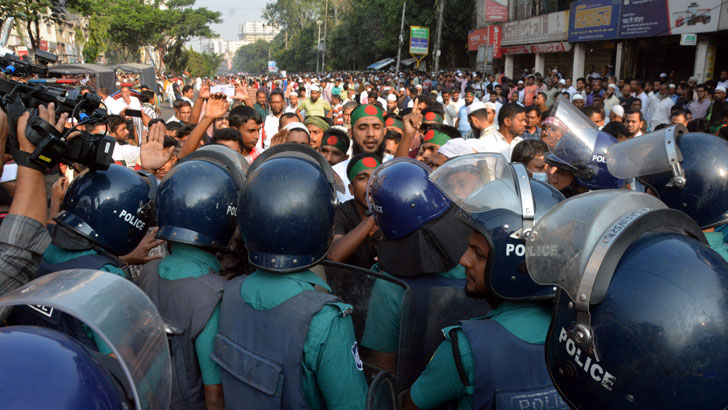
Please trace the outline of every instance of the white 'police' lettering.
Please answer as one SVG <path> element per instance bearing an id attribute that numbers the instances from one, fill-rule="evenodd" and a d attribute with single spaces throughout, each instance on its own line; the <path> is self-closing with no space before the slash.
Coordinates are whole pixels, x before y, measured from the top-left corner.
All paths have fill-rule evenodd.
<path id="1" fill-rule="evenodd" d="M 506 256 L 510 256 L 512 254 L 511 253 L 515 252 L 516 256 L 524 256 L 526 251 L 526 249 L 525 245 L 521 244 L 515 245 L 510 243 L 506 245 Z"/>
<path id="2" fill-rule="evenodd" d="M 131 225 L 138 230 L 142 231 L 146 225 L 146 223 L 135 215 L 126 211 L 127 210 L 122 210 L 119 215 L 119 218 L 123 219 L 123 220 Z"/>
<path id="3" fill-rule="evenodd" d="M 227 215 L 237 216 L 237 207 L 230 205 L 227 206 L 227 212 L 226 210 Z"/>
<path id="4" fill-rule="evenodd" d="M 563 409 L 568 407 L 556 390 L 552 388 L 551 390 L 532 393 L 519 394 L 510 398 L 511 409 L 527 410 Z"/>
<path id="5" fill-rule="evenodd" d="M 533 257 L 543 257 L 556 256 L 558 253 L 558 246 L 554 244 L 547 245 L 536 245 L 530 246 L 525 250 L 528 252 L 528 256 Z"/>
<path id="6" fill-rule="evenodd" d="M 568 332 L 562 327 L 559 336 L 559 344 L 565 344 L 565 349 L 568 355 L 571 356 L 576 364 L 595 381 L 600 383 L 604 388 L 610 391 L 612 390 L 616 377 L 607 371 L 600 365 L 593 360 L 589 355 L 583 353 L 581 350 L 572 339 L 568 337 Z"/>
<path id="7" fill-rule="evenodd" d="M 595 161 L 601 163 L 606 163 L 606 158 L 604 157 L 606 156 L 593 154 L 592 162 L 593 161 Z"/>

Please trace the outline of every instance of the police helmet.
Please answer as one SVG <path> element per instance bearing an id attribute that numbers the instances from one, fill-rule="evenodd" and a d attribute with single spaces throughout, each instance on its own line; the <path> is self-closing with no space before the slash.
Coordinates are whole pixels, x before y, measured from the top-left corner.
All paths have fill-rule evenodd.
<path id="1" fill-rule="evenodd" d="M 80 409 L 89 408 L 107 410 L 119 410 L 128 408 L 122 391 L 113 378 L 96 358 L 78 342 L 64 334 L 47 328 L 23 326 L 0 327 L 0 360 L 2 364 L 0 371 L 0 382 L 3 387 L 2 399 L 4 408 L 15 409 Z"/>
<path id="2" fill-rule="evenodd" d="M 221 250 L 225 249 L 235 231 L 237 212 L 237 195 L 244 182 L 244 167 L 237 158 L 235 152 L 226 147 L 216 146 L 201 149 L 180 161 L 165 177 L 160 184 L 155 201 L 159 229 L 155 237 L 166 240 Z"/>
<path id="3" fill-rule="evenodd" d="M 153 220 L 152 200 L 157 186 L 157 180 L 152 175 L 133 171 L 124 166 L 113 164 L 106 170 L 87 170 L 72 181 L 68 188 L 62 204 L 62 212 L 54 219 L 60 224 L 80 234 L 118 256 L 127 254 L 135 248 L 143 238 Z"/>
<path id="4" fill-rule="evenodd" d="M 633 177 L 650 189 L 670 208 L 681 210 L 693 218 L 701 227 L 706 228 L 725 223 L 728 219 L 728 141 L 713 135 L 702 133 L 690 133 L 681 125 L 675 125 L 637 138 L 617 144 L 610 148 L 608 155 L 608 166 L 613 172 Z"/>
<path id="5" fill-rule="evenodd" d="M 333 171 L 327 161 L 317 152 L 310 147 L 299 144 L 280 144 L 270 148 L 258 157 L 248 171 L 245 183 L 238 199 L 238 222 L 241 234 L 248 250 L 250 263 L 261 270 L 283 273 L 300 271 L 316 264 L 327 254 L 333 235 L 334 209 L 336 202 Z"/>
<path id="6" fill-rule="evenodd" d="M 553 119 L 561 124 L 566 133 L 556 144 L 552 151 L 544 155 L 544 159 L 548 164 L 572 173 L 576 177 L 579 184 L 591 190 L 621 188 L 625 182 L 611 175 L 606 165 L 606 153 L 609 146 L 618 141 L 608 133 L 600 131 L 592 121 L 562 95 L 557 101 L 552 110 Z"/>
<path id="7" fill-rule="evenodd" d="M 667 207 L 657 199 L 647 194 L 621 190 L 605 190 L 580 195 L 560 203 L 537 222 L 528 240 L 526 254 L 529 274 L 539 283 L 559 286 L 555 314 L 546 341 L 547 366 L 555 386 L 573 409 L 649 409 L 724 408 L 728 403 L 728 378 L 723 375 L 728 359 L 725 341 L 728 337 L 728 264 L 706 244 L 700 228 L 684 213 Z"/>
<path id="8" fill-rule="evenodd" d="M 512 300 L 536 300 L 553 298 L 555 291 L 553 286 L 538 285 L 528 276 L 525 261 L 525 239 L 529 234 L 534 222 L 565 197 L 550 185 L 530 179 L 524 165 L 516 163 L 511 164 L 501 154 L 479 153 L 460 156 L 445 163 L 431 174 L 430 179 L 461 209 L 457 218 L 484 236 L 488 242 L 491 250 L 485 273 L 490 288 L 500 298 Z"/>
<path id="9" fill-rule="evenodd" d="M 438 218 L 447 212 L 451 205 L 450 201 L 428 178 L 430 170 L 427 166 L 418 161 L 407 158 L 398 158 L 387 162 L 378 167 L 371 176 L 367 189 L 367 199 L 368 207 L 385 239 L 397 239 L 408 235 L 429 222 Z"/>

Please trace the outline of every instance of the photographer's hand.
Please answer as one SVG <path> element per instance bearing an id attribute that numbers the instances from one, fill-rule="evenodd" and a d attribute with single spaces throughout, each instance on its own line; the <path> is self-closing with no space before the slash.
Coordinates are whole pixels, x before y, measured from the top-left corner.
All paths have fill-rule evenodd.
<path id="1" fill-rule="evenodd" d="M 55 127 L 59 132 L 62 132 L 65 126 L 66 122 L 69 117 L 67 113 L 61 113 L 57 121 L 55 115 L 55 105 L 52 101 L 47 107 L 40 105 L 38 108 L 40 118 L 44 120 Z"/>

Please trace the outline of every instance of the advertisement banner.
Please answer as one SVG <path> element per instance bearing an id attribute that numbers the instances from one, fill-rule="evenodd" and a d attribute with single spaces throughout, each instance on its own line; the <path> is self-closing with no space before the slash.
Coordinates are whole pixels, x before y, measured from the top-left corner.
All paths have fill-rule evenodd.
<path id="1" fill-rule="evenodd" d="M 621 0 L 581 0 L 583 1 L 572 2 L 570 7 L 569 20 L 568 41 L 573 42 L 616 39 L 619 33 L 619 23 Z M 628 2 L 631 0 L 623 0 Z"/>
<path id="2" fill-rule="evenodd" d="M 489 27 L 477 29 L 475 30 L 469 31 L 468 36 L 468 51 L 474 51 L 478 50 L 479 46 L 482 45 L 488 44 L 488 39 Z"/>
<path id="3" fill-rule="evenodd" d="M 619 38 L 626 38 L 646 37 L 669 34 L 669 23 L 666 17 L 668 14 L 666 0 L 624 0 L 621 10 Z"/>
<path id="4" fill-rule="evenodd" d="M 508 20 L 508 0 L 485 0 L 485 21 L 490 22 L 504 22 Z"/>
<path id="5" fill-rule="evenodd" d="M 428 54 L 429 42 L 429 27 L 415 26 L 410 26 L 410 45 L 409 50 L 410 54 L 419 54 L 424 55 Z"/>
<path id="6" fill-rule="evenodd" d="M 720 18 L 721 4 L 721 0 L 701 0 L 697 1 L 683 0 L 667 0 L 668 5 L 670 33 L 673 34 L 709 32 L 717 31 Z M 659 35 L 664 35 L 664 32 Z"/>
<path id="7" fill-rule="evenodd" d="M 268 61 L 268 71 L 274 73 L 278 71 L 278 69 L 276 61 Z"/>
<path id="8" fill-rule="evenodd" d="M 502 56 L 501 46 L 502 36 L 502 30 L 501 26 L 492 25 L 494 26 L 490 26 L 489 39 L 489 44 L 494 46 L 493 49 L 493 58 L 501 58 Z"/>

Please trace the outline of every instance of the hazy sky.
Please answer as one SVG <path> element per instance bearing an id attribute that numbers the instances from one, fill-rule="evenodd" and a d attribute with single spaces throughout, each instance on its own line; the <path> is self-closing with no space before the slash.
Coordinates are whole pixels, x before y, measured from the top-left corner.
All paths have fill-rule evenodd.
<path id="1" fill-rule="evenodd" d="M 262 20 L 262 12 L 266 4 L 271 0 L 247 0 L 236 2 L 232 2 L 228 0 L 197 0 L 194 6 L 201 7 L 206 7 L 209 9 L 220 12 L 224 21 L 222 24 L 213 25 L 212 29 L 217 33 L 225 40 L 234 40 L 238 39 L 238 26 L 244 22 Z"/>

